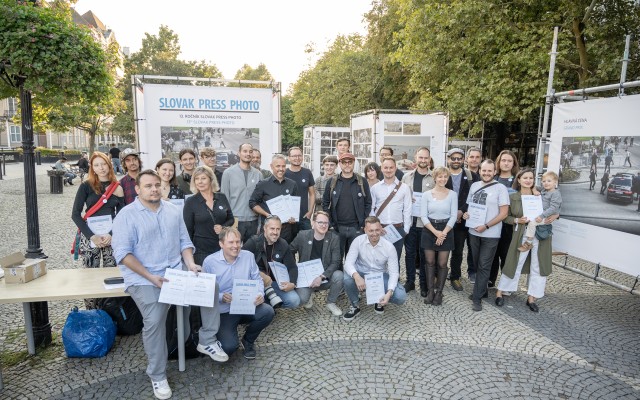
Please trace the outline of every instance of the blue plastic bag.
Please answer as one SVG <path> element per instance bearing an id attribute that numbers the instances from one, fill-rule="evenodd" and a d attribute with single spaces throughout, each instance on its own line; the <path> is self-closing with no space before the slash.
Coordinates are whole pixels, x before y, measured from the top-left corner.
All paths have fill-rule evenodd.
<path id="1" fill-rule="evenodd" d="M 80 311 L 75 307 L 68 316 L 62 331 L 62 338 L 67 357 L 74 358 L 96 358 L 105 356 L 114 344 L 117 328 L 111 317 L 104 310 L 84 310 Z"/>

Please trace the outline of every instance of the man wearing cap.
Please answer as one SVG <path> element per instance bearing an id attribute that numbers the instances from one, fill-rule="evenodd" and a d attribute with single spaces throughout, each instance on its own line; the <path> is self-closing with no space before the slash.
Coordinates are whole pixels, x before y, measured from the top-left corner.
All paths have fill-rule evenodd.
<path id="1" fill-rule="evenodd" d="M 399 262 L 401 256 L 404 239 L 411 226 L 412 218 L 412 190 L 398 179 L 396 174 L 397 168 L 395 159 L 390 156 L 381 161 L 381 168 L 383 173 L 384 179 L 371 187 L 372 209 L 371 214 L 379 218 L 383 228 L 383 234 L 386 239 L 387 230 L 394 226 L 402 238 L 396 241 L 391 241 L 396 250 Z"/>
<path id="2" fill-rule="evenodd" d="M 341 173 L 330 181 L 325 189 L 323 196 L 323 208 L 330 216 L 331 227 L 340 234 L 340 241 L 341 259 L 348 251 L 352 241 L 363 232 L 365 218 L 370 214 L 372 203 L 370 190 L 367 181 L 361 176 L 354 173 L 355 156 L 350 153 L 342 153 L 339 158 Z"/>
<path id="3" fill-rule="evenodd" d="M 451 285 L 456 291 L 462 291 L 463 287 L 460 281 L 461 275 L 461 267 L 463 256 L 463 252 L 468 233 L 468 229 L 465 225 L 465 220 L 462 219 L 462 215 L 467 211 L 468 205 L 466 202 L 471 184 L 480 180 L 479 175 L 463 168 L 464 152 L 461 148 L 453 148 L 447 152 L 450 175 L 446 187 L 451 190 L 455 191 L 458 196 L 458 205 L 457 218 L 454 227 L 454 248 L 452 254 L 450 263 L 451 267 L 450 279 Z M 472 265 L 468 265 L 468 272 L 470 276 L 476 272 Z"/>
<path id="4" fill-rule="evenodd" d="M 137 193 L 135 189 L 136 183 L 136 179 L 142 167 L 142 163 L 139 157 L 139 153 L 129 147 L 120 153 L 120 159 L 121 159 L 123 168 L 126 173 L 124 177 L 120 179 L 120 185 L 123 188 L 125 197 L 125 204 L 129 204 L 133 202 L 137 196 Z"/>
<path id="5" fill-rule="evenodd" d="M 73 185 L 73 179 L 75 179 L 76 175 L 71 172 L 66 168 L 65 163 L 67 162 L 67 158 L 63 156 L 61 156 L 54 166 L 55 170 L 60 171 L 64 171 L 64 184 L 67 185 L 65 184 Z"/>
<path id="6" fill-rule="evenodd" d="M 415 289 L 416 263 L 418 264 L 420 291 L 422 297 L 427 297 L 426 270 L 426 262 L 424 254 L 420 246 L 422 232 L 424 228 L 421 218 L 417 216 L 413 216 L 412 223 L 407 235 L 404 240 L 405 252 L 406 281 L 404 285 L 405 292 L 409 292 Z M 430 168 L 431 159 L 429 147 L 421 147 L 416 150 L 415 156 L 416 168 L 404 174 L 402 181 L 413 191 L 413 199 L 412 203 L 420 203 L 418 196 L 422 196 L 423 193 L 434 188 L 435 184 Z"/>

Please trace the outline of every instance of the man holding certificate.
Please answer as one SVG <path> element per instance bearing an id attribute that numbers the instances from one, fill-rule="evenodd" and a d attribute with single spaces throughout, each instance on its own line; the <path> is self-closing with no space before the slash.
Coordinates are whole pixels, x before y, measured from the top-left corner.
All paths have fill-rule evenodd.
<path id="1" fill-rule="evenodd" d="M 274 199 L 273 204 L 281 205 L 283 209 L 288 209 L 288 206 L 284 206 L 284 202 L 288 204 L 287 196 L 299 196 L 298 191 L 297 184 L 291 179 L 285 177 L 286 167 L 286 158 L 281 154 L 277 154 L 273 156 L 271 164 L 273 175 L 268 178 L 258 182 L 249 200 L 249 207 L 257 214 L 261 216 L 263 226 L 265 219 L 272 215 L 278 215 L 283 223 L 280 236 L 289 244 L 293 239 L 293 227 L 296 223 L 296 218 L 291 216 L 287 213 L 288 218 L 282 220 L 283 217 L 269 207 L 267 203 Z M 298 197 L 298 206 L 301 198 Z M 299 208 L 295 215 L 297 216 L 299 212 Z"/>
<path id="2" fill-rule="evenodd" d="M 473 293 L 471 297 L 474 311 L 482 311 L 481 299 L 488 296 L 487 289 L 492 262 L 500 239 L 502 222 L 507 216 L 510 202 L 507 188 L 503 185 L 494 180 L 496 165 L 492 160 L 487 159 L 480 165 L 480 173 L 481 181 L 472 184 L 467 198 L 468 210 L 462 215 L 469 229 L 472 257 L 477 270 Z"/>
<path id="3" fill-rule="evenodd" d="M 292 253 L 299 253 L 298 278 L 296 291 L 299 295 L 301 304 L 308 309 L 313 306 L 312 295 L 315 290 L 329 290 L 326 307 L 333 315 L 338 316 L 342 315 L 342 311 L 336 304 L 339 295 L 343 288 L 343 272 L 339 270 L 340 262 L 340 245 L 338 235 L 328 231 L 329 225 L 329 214 L 323 211 L 317 211 L 312 218 L 312 229 L 300 231 L 290 246 Z"/>
<path id="4" fill-rule="evenodd" d="M 401 306 L 406 301 L 406 293 L 402 285 L 398 285 L 399 271 L 399 265 L 395 247 L 388 240 L 381 240 L 382 226 L 379 219 L 374 216 L 370 216 L 365 219 L 364 234 L 354 239 L 345 260 L 344 267 L 344 286 L 351 305 L 350 309 L 344 314 L 343 319 L 350 322 L 360 313 L 359 302 L 359 293 L 366 290 L 380 294 L 380 296 L 367 295 L 367 303 L 374 303 L 374 311 L 379 314 L 384 313 L 384 306 L 390 302 Z M 367 275 L 372 275 L 373 279 L 367 279 Z M 382 274 L 382 279 L 379 279 L 379 274 Z"/>
<path id="5" fill-rule="evenodd" d="M 194 263 L 193 252 L 194 247 L 190 239 L 180 210 L 177 206 L 161 200 L 161 179 L 154 170 L 146 170 L 137 175 L 135 188 L 138 198 L 120 211 L 114 220 L 112 244 L 115 259 L 119 265 L 125 284 L 126 292 L 130 294 L 143 316 L 144 324 L 142 335 L 144 347 L 148 360 L 147 374 L 151 379 L 155 397 L 162 399 L 171 398 L 172 392 L 167 381 L 166 368 L 168 354 L 166 338 L 166 319 L 170 305 L 158 302 L 163 284 L 169 281 L 164 274 L 169 269 L 183 269 L 183 262 L 191 272 L 197 273 L 201 268 Z M 212 324 L 209 331 L 211 342 L 198 346 L 198 350 L 218 361 L 226 361 L 228 358 L 215 339 L 219 317 L 216 301 L 213 308 L 202 307 L 210 310 Z M 204 343 L 205 337 L 201 332 L 200 343 Z"/>
<path id="6" fill-rule="evenodd" d="M 271 322 L 275 315 L 273 308 L 264 302 L 264 292 L 263 280 L 253 256 L 249 251 L 241 250 L 241 233 L 235 228 L 228 227 L 223 229 L 219 235 L 221 250 L 208 256 L 203 263 L 203 271 L 216 275 L 219 287 L 220 330 L 217 335 L 226 354 L 233 354 L 241 343 L 244 349 L 243 354 L 246 359 L 256 359 L 254 344 L 259 335 Z M 238 338 L 238 327 L 241 323 L 247 325 L 245 333 L 240 342 Z"/>
<path id="7" fill-rule="evenodd" d="M 265 293 L 272 306 L 276 307 L 276 302 L 281 299 L 283 308 L 297 308 L 300 304 L 300 298 L 295 290 L 298 276 L 297 265 L 287 242 L 280 237 L 281 228 L 282 224 L 278 216 L 272 215 L 266 219 L 263 228 L 264 232 L 251 238 L 244 244 L 243 249 L 249 251 L 254 254 L 255 261 L 258 266 L 266 288 Z"/>

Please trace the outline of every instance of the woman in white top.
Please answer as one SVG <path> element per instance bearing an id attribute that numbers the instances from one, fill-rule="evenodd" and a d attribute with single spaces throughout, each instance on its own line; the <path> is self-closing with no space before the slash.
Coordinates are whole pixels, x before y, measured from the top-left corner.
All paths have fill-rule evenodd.
<path id="1" fill-rule="evenodd" d="M 445 187 L 450 175 L 449 170 L 444 167 L 438 167 L 433 172 L 435 188 L 426 192 L 422 195 L 420 216 L 424 225 L 424 230 L 421 236 L 421 246 L 424 250 L 426 262 L 426 277 L 428 294 L 424 302 L 435 306 L 442 305 L 442 292 L 445 284 L 448 271 L 447 265 L 450 251 L 454 249 L 453 227 L 456 221 L 458 204 L 456 192 Z M 436 283 L 436 265 L 438 270 Z M 436 262 L 436 251 L 438 255 Z"/>

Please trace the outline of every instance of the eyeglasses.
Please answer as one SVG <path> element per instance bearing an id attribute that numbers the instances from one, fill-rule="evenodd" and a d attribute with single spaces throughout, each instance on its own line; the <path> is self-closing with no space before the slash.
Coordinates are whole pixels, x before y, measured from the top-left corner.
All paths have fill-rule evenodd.
<path id="1" fill-rule="evenodd" d="M 343 164 L 349 165 L 354 164 L 354 160 L 341 160 L 340 163 Z"/>
<path id="2" fill-rule="evenodd" d="M 303 156 L 301 155 L 291 155 L 288 157 L 293 158 L 300 158 Z"/>
<path id="3" fill-rule="evenodd" d="M 449 158 L 453 161 L 462 161 L 463 159 L 463 157 L 451 157 Z"/>

